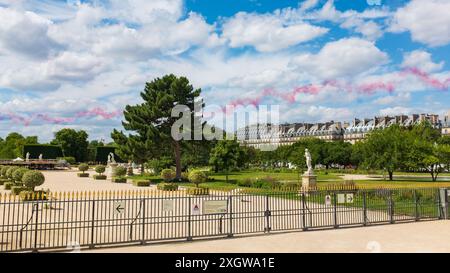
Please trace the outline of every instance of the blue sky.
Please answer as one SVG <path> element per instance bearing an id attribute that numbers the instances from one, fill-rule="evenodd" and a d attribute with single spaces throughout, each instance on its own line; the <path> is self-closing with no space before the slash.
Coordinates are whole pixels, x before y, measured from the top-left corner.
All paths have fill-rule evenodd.
<path id="1" fill-rule="evenodd" d="M 449 88 L 450 80 L 450 1 L 442 0 L 307 0 L 303 1 L 283 0 L 151 0 L 0 0 L 0 137 L 13 130 L 27 135 L 38 135 L 41 141 L 50 141 L 54 132 L 64 127 L 87 130 L 91 139 L 108 139 L 112 128 L 121 128 L 121 112 L 126 104 L 140 103 L 139 94 L 145 82 L 169 73 L 188 77 L 195 86 L 201 88 L 207 105 L 245 105 L 256 100 L 258 104 L 280 105 L 282 122 L 350 121 L 355 117 L 419 113 L 436 113 L 442 116 L 450 110 Z"/>

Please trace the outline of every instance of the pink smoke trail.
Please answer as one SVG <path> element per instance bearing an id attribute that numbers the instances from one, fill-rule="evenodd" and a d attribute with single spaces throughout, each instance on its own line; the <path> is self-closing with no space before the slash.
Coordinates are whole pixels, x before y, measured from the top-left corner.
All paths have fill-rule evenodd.
<path id="1" fill-rule="evenodd" d="M 107 112 L 103 109 L 99 107 L 89 110 L 80 112 L 78 112 L 75 116 L 79 118 L 82 117 L 95 117 L 99 116 L 105 119 L 111 119 L 121 115 L 122 113 L 122 111 L 118 110 L 111 112 Z"/>
<path id="2" fill-rule="evenodd" d="M 283 100 L 289 103 L 295 103 L 297 94 L 305 94 L 316 95 L 322 91 L 325 87 L 333 87 L 348 92 L 356 92 L 370 95 L 377 91 L 384 90 L 392 94 L 397 89 L 397 83 L 394 81 L 377 81 L 359 84 L 343 83 L 336 80 L 325 80 L 322 84 L 316 85 L 307 85 L 296 87 L 292 90 L 288 92 L 279 92 L 273 89 L 266 89 L 261 92 L 261 94 L 252 98 L 241 98 L 233 100 L 228 104 L 235 106 L 241 106 L 250 105 L 258 106 L 260 102 L 269 97 Z M 408 68 L 396 73 L 402 78 L 408 75 L 415 76 L 425 84 L 439 90 L 448 90 L 450 83 L 450 78 L 443 81 L 441 81 L 432 77 L 428 74 L 416 68 Z"/>

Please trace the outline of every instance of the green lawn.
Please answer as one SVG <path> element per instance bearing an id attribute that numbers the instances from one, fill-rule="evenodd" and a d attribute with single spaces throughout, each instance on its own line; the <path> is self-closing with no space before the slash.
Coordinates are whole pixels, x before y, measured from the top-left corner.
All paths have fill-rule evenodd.
<path id="1" fill-rule="evenodd" d="M 284 172 L 286 173 L 278 172 L 268 172 L 243 171 L 239 172 L 231 172 L 229 175 L 229 180 L 240 181 L 247 179 L 258 179 L 256 178 L 262 179 L 269 176 L 279 181 L 286 182 L 296 182 L 301 181 L 301 176 L 296 172 Z M 317 172 L 318 178 L 317 176 L 318 181 L 324 181 L 331 180 L 335 181 L 337 180 L 341 180 L 341 174 L 326 174 L 323 172 Z M 209 176 L 216 181 L 220 181 L 222 182 L 226 181 L 226 177 L 224 173 L 219 173 Z"/>

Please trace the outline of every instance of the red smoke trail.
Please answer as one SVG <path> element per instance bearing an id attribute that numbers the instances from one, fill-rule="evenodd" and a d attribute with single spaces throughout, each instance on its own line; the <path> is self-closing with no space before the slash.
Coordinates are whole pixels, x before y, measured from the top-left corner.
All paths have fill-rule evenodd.
<path id="1" fill-rule="evenodd" d="M 101 108 L 97 107 L 90 110 L 80 112 L 76 113 L 74 117 L 53 117 L 43 113 L 35 114 L 30 117 L 26 117 L 13 113 L 4 114 L 0 114 L 0 120 L 10 120 L 16 123 L 21 123 L 25 126 L 29 126 L 34 120 L 40 120 L 50 124 L 65 124 L 75 122 L 77 119 L 85 117 L 101 117 L 105 119 L 112 119 L 121 115 L 123 111 L 117 110 L 112 112 L 108 112 Z"/>
<path id="2" fill-rule="evenodd" d="M 296 87 L 292 90 L 288 92 L 279 92 L 273 89 L 266 89 L 259 95 L 253 98 L 241 98 L 233 100 L 229 104 L 233 106 L 241 106 L 250 105 L 258 106 L 260 102 L 269 97 L 271 97 L 283 100 L 289 103 L 295 103 L 297 94 L 305 94 L 316 95 L 327 87 L 332 87 L 344 91 L 361 93 L 370 95 L 377 91 L 384 90 L 390 93 L 395 91 L 398 84 L 394 81 L 377 81 L 366 83 L 358 84 L 344 83 L 337 80 L 325 80 L 322 84 L 316 85 L 307 85 Z M 416 68 L 407 68 L 402 71 L 398 72 L 397 71 L 398 77 L 402 78 L 408 75 L 414 76 L 427 85 L 439 90 L 448 90 L 450 83 L 450 78 L 443 81 L 441 81 L 432 77 L 428 74 Z"/>

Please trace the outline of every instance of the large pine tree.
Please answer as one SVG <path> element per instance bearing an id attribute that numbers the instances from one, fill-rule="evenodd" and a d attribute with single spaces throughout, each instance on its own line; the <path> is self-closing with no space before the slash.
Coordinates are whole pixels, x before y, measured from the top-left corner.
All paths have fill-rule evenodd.
<path id="1" fill-rule="evenodd" d="M 175 140 L 171 135 L 171 130 L 172 126 L 180 117 L 171 117 L 173 107 L 177 105 L 185 105 L 191 110 L 192 124 L 194 117 L 194 108 L 195 98 L 201 94 L 201 89 L 194 89 L 187 78 L 180 77 L 170 74 L 161 78 L 157 78 L 150 82 L 146 83 L 145 88 L 141 95 L 144 102 L 140 104 L 132 106 L 128 105 L 124 112 L 124 121 L 122 122 L 124 129 L 131 132 L 127 137 L 123 132 L 113 130 L 112 137 L 119 146 L 122 155 L 128 155 L 128 158 L 138 163 L 144 163 L 153 157 L 157 157 L 169 148 L 172 150 L 175 161 L 177 178 L 181 178 L 181 158 L 182 140 Z"/>

